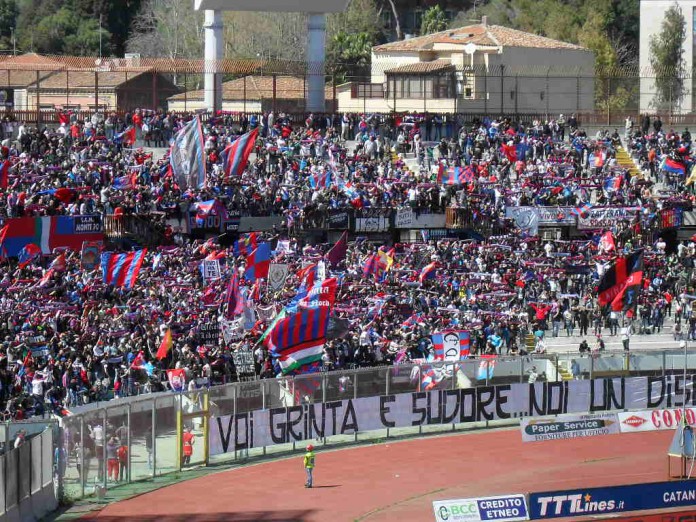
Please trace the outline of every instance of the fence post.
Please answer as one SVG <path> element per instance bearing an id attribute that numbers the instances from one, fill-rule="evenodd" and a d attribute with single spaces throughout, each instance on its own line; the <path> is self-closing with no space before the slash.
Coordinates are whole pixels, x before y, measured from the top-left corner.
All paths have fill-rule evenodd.
<path id="1" fill-rule="evenodd" d="M 132 453 L 132 437 L 131 414 L 131 405 L 129 402 L 127 405 L 126 417 L 127 425 L 127 446 L 128 450 L 127 457 L 127 482 L 130 483 L 131 481 L 131 467 L 132 461 L 131 457 Z M 120 480 L 123 480 L 122 476 Z"/>
<path id="2" fill-rule="evenodd" d="M 98 109 L 99 103 L 99 97 L 98 88 L 99 90 L 98 72 L 99 71 L 95 70 L 94 87 L 94 100 L 95 110 Z"/>
<path id="3" fill-rule="evenodd" d="M 102 468 L 102 484 L 105 489 L 107 488 L 108 463 L 106 447 L 107 443 L 107 411 L 105 407 L 102 411 L 103 412 L 102 423 L 102 432 L 103 434 L 101 462 Z"/>
<path id="4" fill-rule="evenodd" d="M 69 99 L 70 101 L 69 94 L 69 71 L 70 70 L 66 69 L 66 106 L 70 104 Z"/>
<path id="5" fill-rule="evenodd" d="M 156 461 L 157 463 L 156 454 L 156 431 L 157 427 L 156 422 L 156 412 L 157 410 L 156 405 L 157 399 L 155 396 L 153 403 L 153 408 L 151 414 L 151 443 L 152 445 L 151 450 L 152 472 L 152 478 L 154 479 L 156 475 Z"/>
<path id="6" fill-rule="evenodd" d="M 485 63 L 483 66 L 484 76 L 484 112 L 487 113 L 488 111 L 488 96 L 489 98 L 488 89 L 488 67 Z"/>
<path id="7" fill-rule="evenodd" d="M 277 76 L 275 73 L 272 78 L 273 93 L 272 104 L 273 112 L 276 113 L 276 109 L 277 89 Z"/>
<path id="8" fill-rule="evenodd" d="M 36 118 L 37 128 L 39 127 L 40 121 L 40 93 L 41 89 L 40 84 L 40 71 L 36 70 Z M 28 103 L 27 106 L 28 109 Z"/>
<path id="9" fill-rule="evenodd" d="M 611 76 L 608 76 L 607 79 L 606 103 L 607 111 L 607 117 L 606 124 L 610 126 L 611 118 L 610 96 L 611 90 Z"/>
<path id="10" fill-rule="evenodd" d="M 666 374 L 666 353 L 664 350 L 662 353 L 662 377 L 664 378 Z"/>
<path id="11" fill-rule="evenodd" d="M 84 498 L 85 494 L 85 482 L 86 474 L 84 456 L 85 447 L 84 444 L 84 417 L 82 414 L 80 417 L 80 443 L 80 463 L 79 461 L 80 469 L 80 477 L 79 477 L 81 485 L 80 492 L 81 490 L 81 497 L 79 498 Z"/>
<path id="12" fill-rule="evenodd" d="M 246 103 L 247 101 L 247 89 L 246 80 L 247 76 L 245 75 L 243 78 L 243 111 L 246 115 L 247 109 Z"/>
<path id="13" fill-rule="evenodd" d="M 188 92 L 187 77 L 188 76 L 187 72 L 184 72 L 184 112 L 188 111 L 187 110 L 187 90 Z"/>
<path id="14" fill-rule="evenodd" d="M 504 116 L 504 72 L 505 66 L 501 64 L 500 85 L 500 111 L 501 117 Z"/>

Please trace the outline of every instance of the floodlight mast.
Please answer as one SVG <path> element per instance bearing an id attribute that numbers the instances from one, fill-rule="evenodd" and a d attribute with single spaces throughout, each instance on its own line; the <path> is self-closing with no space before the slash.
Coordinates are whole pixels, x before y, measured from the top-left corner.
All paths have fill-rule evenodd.
<path id="1" fill-rule="evenodd" d="M 208 111 L 217 112 L 222 108 L 222 76 L 217 67 L 224 56 L 222 11 L 304 12 L 308 14 L 307 78 L 307 95 L 305 107 L 308 112 L 325 112 L 325 62 L 326 14 L 344 11 L 349 0 L 194 0 L 195 10 L 205 10 L 204 36 L 205 40 L 205 104 Z"/>

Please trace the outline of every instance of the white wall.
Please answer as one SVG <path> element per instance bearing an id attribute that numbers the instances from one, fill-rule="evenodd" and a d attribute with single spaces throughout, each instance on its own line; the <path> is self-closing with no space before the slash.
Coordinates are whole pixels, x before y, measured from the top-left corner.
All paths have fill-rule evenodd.
<path id="1" fill-rule="evenodd" d="M 641 71 L 640 90 L 640 111 L 654 111 L 653 104 L 655 89 L 655 83 L 650 72 L 650 59 L 649 42 L 652 35 L 660 33 L 665 11 L 676 2 L 681 9 L 686 22 L 686 38 L 684 44 L 684 50 L 685 70 L 690 74 L 693 66 L 693 47 L 694 43 L 693 28 L 693 10 L 696 6 L 696 0 L 646 0 L 640 0 L 640 26 L 639 49 L 639 63 Z M 691 81 L 687 80 L 685 84 L 686 90 L 681 107 L 681 112 L 692 112 L 694 108 L 692 102 L 692 90 Z"/>

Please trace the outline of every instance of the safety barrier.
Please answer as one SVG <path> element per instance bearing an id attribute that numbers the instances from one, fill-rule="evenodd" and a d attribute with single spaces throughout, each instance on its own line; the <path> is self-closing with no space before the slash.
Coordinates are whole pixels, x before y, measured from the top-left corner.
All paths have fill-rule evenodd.
<path id="1" fill-rule="evenodd" d="M 7 423 L 0 425 L 5 450 L 0 457 L 0 522 L 6 522 L 38 520 L 57 508 L 58 504 L 58 490 L 59 481 L 54 481 L 54 474 L 59 472 L 65 460 L 60 458 L 61 453 L 54 453 L 54 426 L 43 424 L 43 432 L 26 437 L 26 442 L 15 448 L 13 439 L 18 430 L 28 425 Z"/>
<path id="2" fill-rule="evenodd" d="M 430 422 L 437 413 L 432 411 L 423 422 L 408 422 L 415 414 L 408 401 L 422 401 L 430 408 L 441 402 L 454 401 L 445 408 L 450 416 L 454 407 L 463 412 L 466 401 L 487 400 L 483 393 L 505 391 L 505 397 L 527 392 L 530 382 L 536 381 L 541 390 L 585 390 L 584 380 L 641 376 L 657 383 L 683 375 L 683 351 L 608 352 L 585 355 L 574 353 L 497 358 L 494 369 L 481 372 L 481 361 L 475 359 L 429 365 L 384 366 L 304 375 L 288 378 L 247 381 L 181 393 L 166 392 L 125 398 L 120 400 L 86 405 L 75 409 L 73 414 L 62 419 L 64 448 L 67 458 L 62 482 L 67 497 L 75 499 L 110 489 L 124 483 L 148 479 L 194 466 L 291 451 L 307 437 L 296 439 L 287 430 L 301 428 L 321 444 L 335 444 L 445 431 L 482 428 L 519 422 L 516 416 L 455 417 L 446 423 Z M 258 446 L 247 436 L 254 426 L 277 421 L 276 443 Z M 350 417 L 343 417 L 352 407 L 361 425 L 358 429 L 309 430 L 302 424 L 293 429 L 293 422 L 310 423 L 350 424 Z M 407 415 L 393 425 L 371 424 L 385 407 L 394 415 Z M 220 441 L 221 433 L 227 450 L 215 456 L 208 446 L 210 440 Z M 428 374 L 441 381 L 433 392 L 426 393 Z M 696 354 L 689 354 L 686 363 L 689 370 L 696 370 Z M 395 396 L 393 405 L 381 402 Z M 217 439 L 208 436 L 215 429 Z M 530 412 L 520 410 L 519 416 Z"/>

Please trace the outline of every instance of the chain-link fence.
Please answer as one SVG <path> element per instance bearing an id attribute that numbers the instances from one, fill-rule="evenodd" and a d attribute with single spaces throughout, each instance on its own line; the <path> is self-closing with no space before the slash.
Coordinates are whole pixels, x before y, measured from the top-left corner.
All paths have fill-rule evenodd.
<path id="1" fill-rule="evenodd" d="M 371 67 L 337 63 L 325 66 L 297 61 L 263 60 L 227 60 L 213 61 L 130 57 L 125 59 L 22 55 L 0 58 L 0 101 L 5 107 L 4 117 L 10 120 L 56 124 L 62 121 L 59 112 L 72 112 L 77 119 L 87 120 L 95 111 L 123 113 L 137 109 L 150 110 L 202 111 L 206 109 L 205 75 L 215 73 L 222 81 L 222 111 L 229 114 L 270 112 L 292 114 L 304 122 L 309 77 L 319 73 L 325 76 L 325 113 L 356 113 L 383 114 L 426 113 L 464 122 L 488 116 L 505 116 L 527 122 L 557 118 L 562 114 L 569 125 L 573 113 L 579 126 L 613 125 L 622 127 L 628 115 L 637 120 L 640 113 L 659 114 L 666 125 L 687 125 L 695 121 L 696 94 L 692 74 L 627 68 L 593 69 L 543 65 L 518 67 L 502 66 L 423 66 L 424 62 L 411 66 L 398 59 L 379 58 Z"/>

